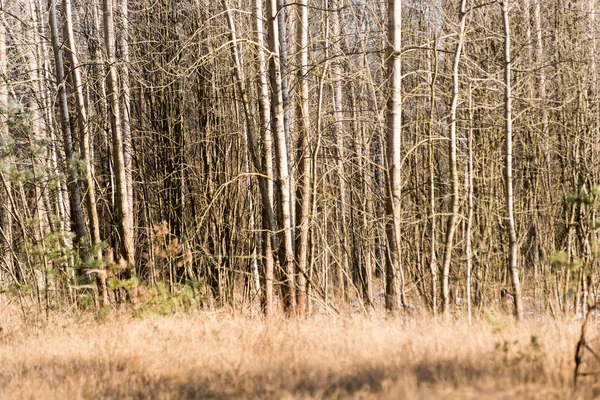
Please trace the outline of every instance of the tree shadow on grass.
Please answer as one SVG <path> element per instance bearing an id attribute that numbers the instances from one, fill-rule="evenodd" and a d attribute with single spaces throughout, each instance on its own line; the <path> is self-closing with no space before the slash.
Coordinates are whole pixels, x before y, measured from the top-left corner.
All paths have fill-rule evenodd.
<path id="1" fill-rule="evenodd" d="M 243 373 L 227 370 L 215 371 L 208 369 L 193 368 L 180 374 L 174 374 L 167 371 L 152 371 L 137 358 L 126 358 L 118 360 L 97 360 L 93 359 L 35 363 L 20 372 L 19 381 L 42 382 L 50 387 L 63 387 L 67 393 L 73 388 L 79 388 L 78 393 L 85 398 L 136 399 L 158 398 L 195 399 L 231 399 L 235 398 L 266 399 L 287 397 L 312 398 L 344 398 L 381 396 L 390 398 L 391 393 L 401 397 L 404 391 L 412 392 L 438 385 L 446 387 L 476 387 L 476 383 L 484 380 L 491 381 L 500 378 L 522 384 L 530 382 L 532 378 L 518 375 L 518 370 L 500 370 L 493 363 L 480 361 L 462 362 L 451 360 L 432 362 L 425 361 L 403 365 L 397 360 L 379 364 L 354 364 L 343 370 L 323 371 L 318 365 L 312 366 L 282 368 L 263 366 L 258 370 Z M 10 390 L 11 382 L 3 382 L 1 390 Z"/>

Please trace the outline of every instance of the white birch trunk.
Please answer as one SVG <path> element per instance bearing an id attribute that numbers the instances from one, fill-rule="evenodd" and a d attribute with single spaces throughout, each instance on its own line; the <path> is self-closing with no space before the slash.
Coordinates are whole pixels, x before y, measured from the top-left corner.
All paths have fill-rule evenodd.
<path id="1" fill-rule="evenodd" d="M 264 39 L 263 14 L 263 0 L 255 0 L 254 16 L 256 39 L 258 45 L 259 65 L 259 74 L 257 78 L 260 126 L 260 135 L 262 139 L 263 150 L 262 159 L 266 180 L 267 202 L 263 201 L 262 209 L 263 227 L 263 251 L 265 259 L 264 272 L 264 285 L 263 308 L 267 318 L 273 314 L 273 291 L 274 269 L 275 260 L 273 255 L 274 247 L 274 240 L 278 237 L 273 233 L 274 225 L 273 207 L 274 201 L 272 145 L 272 133 L 270 127 L 270 106 L 266 59 L 264 50 L 265 46 Z"/>
<path id="2" fill-rule="evenodd" d="M 402 37 L 401 0 L 388 0 L 388 83 L 387 118 L 387 197 L 386 201 L 388 254 L 387 258 L 385 299 L 386 309 L 392 314 L 397 313 L 401 307 L 406 305 L 404 294 L 404 278 L 401 263 L 401 191 L 402 187 L 401 174 L 402 115 L 401 110 L 401 47 Z"/>
<path id="3" fill-rule="evenodd" d="M 271 111 L 275 145 L 275 155 L 277 174 L 278 207 L 280 234 L 280 263 L 285 272 L 285 284 L 286 291 L 284 305 L 288 314 L 294 314 L 296 306 L 294 277 L 295 273 L 290 206 L 290 184 L 289 167 L 284 124 L 284 115 L 279 50 L 279 31 L 276 17 L 277 9 L 277 0 L 269 0 L 267 7 L 267 19 L 269 23 L 269 49 L 271 53 L 269 71 L 271 86 Z"/>
<path id="4" fill-rule="evenodd" d="M 297 219 L 298 223 L 296 243 L 296 250 L 298 257 L 298 289 L 297 297 L 298 315 L 303 316 L 306 311 L 306 279 L 308 260 L 309 216 L 311 208 L 311 179 L 310 141 L 309 86 L 307 78 L 308 70 L 308 0 L 300 0 L 298 13 L 300 17 L 297 23 L 298 85 L 299 91 L 299 98 L 297 114 L 298 118 L 298 159 L 299 165 L 297 194 L 296 199 L 298 203 Z"/>

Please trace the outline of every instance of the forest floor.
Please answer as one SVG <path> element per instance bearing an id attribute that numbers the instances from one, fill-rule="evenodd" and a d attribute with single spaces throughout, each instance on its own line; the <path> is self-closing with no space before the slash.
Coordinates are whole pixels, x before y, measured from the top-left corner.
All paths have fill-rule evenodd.
<path id="1" fill-rule="evenodd" d="M 111 314 L 100 321 L 91 313 L 73 313 L 51 314 L 48 319 L 23 321 L 18 311 L 2 304 L 0 310 L 0 399 L 38 398 L 53 399 L 105 398 L 118 399 L 235 398 L 268 399 L 360 398 L 365 399 L 509 399 L 520 398 L 543 399 L 590 399 L 600 397 L 600 383 L 596 377 L 581 378 L 577 393 L 573 389 L 574 350 L 580 335 L 580 321 L 556 322 L 549 317 L 546 321 L 528 322 L 519 327 L 509 321 L 488 316 L 470 325 L 460 319 L 448 324 L 435 323 L 430 319 L 386 320 L 378 317 L 350 316 L 346 317 L 320 316 L 303 321 L 276 319 L 268 323 L 260 318 L 213 312 L 199 312 L 162 316 L 133 317 L 130 313 Z M 595 321 L 589 328 L 591 346 L 598 350 L 598 326 Z"/>

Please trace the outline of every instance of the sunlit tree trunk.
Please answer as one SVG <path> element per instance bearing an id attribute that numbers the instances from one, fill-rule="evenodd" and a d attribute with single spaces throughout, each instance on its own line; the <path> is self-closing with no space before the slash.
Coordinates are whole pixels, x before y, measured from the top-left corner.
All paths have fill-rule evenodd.
<path id="1" fill-rule="evenodd" d="M 311 199 L 311 183 L 312 179 L 311 172 L 310 147 L 309 83 L 307 78 L 308 70 L 308 0 L 301 0 L 298 9 L 297 36 L 298 72 L 297 82 L 299 93 L 298 108 L 297 112 L 298 120 L 298 158 L 299 166 L 297 182 L 297 224 L 296 251 L 298 263 L 297 297 L 298 315 L 303 316 L 306 311 L 306 279 L 308 260 L 309 218 Z"/>
<path id="2" fill-rule="evenodd" d="M 438 291 L 437 287 L 438 275 L 437 246 L 437 228 L 435 174 L 434 159 L 435 146 L 434 145 L 434 121 L 436 102 L 436 91 L 439 66 L 438 53 L 437 46 L 438 44 L 436 32 L 432 51 L 433 65 L 429 69 L 432 71 L 430 85 L 430 108 L 428 128 L 428 151 L 429 199 L 429 209 L 430 227 L 429 232 L 430 238 L 429 259 L 429 267 L 431 275 L 431 302 L 432 312 L 435 320 L 437 320 L 438 308 Z"/>
<path id="3" fill-rule="evenodd" d="M 466 179 L 468 206 L 466 226 L 465 243 L 466 269 L 466 288 L 465 293 L 467 308 L 467 318 L 470 325 L 472 322 L 472 297 L 471 292 L 473 263 L 472 240 L 472 234 L 474 206 L 473 169 L 474 165 L 473 158 L 473 117 L 472 89 L 470 84 L 468 89 L 469 107 L 469 116 L 468 141 L 468 151 L 467 174 Z"/>
<path id="4" fill-rule="evenodd" d="M 278 9 L 276 16 L 277 20 L 279 39 L 279 67 L 281 75 L 281 90 L 284 114 L 283 117 L 283 123 L 286 141 L 286 147 L 288 155 L 288 169 L 290 172 L 290 213 L 292 228 L 295 229 L 295 211 L 293 207 L 294 203 L 294 177 L 292 173 L 292 165 L 294 164 L 290 131 L 290 100 L 289 89 L 290 83 L 288 61 L 288 41 L 286 25 L 288 24 L 287 18 L 289 7 L 287 7 L 288 0 L 276 0 Z"/>
<path id="5" fill-rule="evenodd" d="M 549 136 L 549 114 L 547 109 L 547 105 L 546 72 L 544 68 L 544 43 L 541 16 L 541 0 L 535 0 L 534 13 L 536 48 L 536 56 L 537 60 L 536 65 L 538 69 L 538 81 L 539 93 L 541 102 L 540 107 L 542 130 L 541 134 L 542 138 L 542 150 L 546 158 L 547 175 L 548 177 L 546 190 L 552 195 L 552 187 L 550 175 L 551 159 L 549 148 L 550 137 Z"/>
<path id="6" fill-rule="evenodd" d="M 254 167 L 260 174 L 259 179 L 259 185 L 263 206 L 266 210 L 265 214 L 269 223 L 268 226 L 269 231 L 275 231 L 275 219 L 272 210 L 271 196 L 269 192 L 267 176 L 264 174 L 262 162 L 259 155 L 258 146 L 253 123 L 253 117 L 245 84 L 240 57 L 238 50 L 238 42 L 235 23 L 230 9 L 227 0 L 221 0 L 225 10 L 230 31 L 231 49 L 232 57 L 234 61 L 235 77 L 242 103 L 246 127 L 247 140 Z M 272 305 L 267 301 L 265 312 L 269 317 L 272 312 Z M 267 263 L 272 263 L 272 254 L 267 253 Z"/>
<path id="7" fill-rule="evenodd" d="M 93 172 L 91 157 L 91 147 L 88 116 L 84 96 L 80 65 L 77 55 L 73 25 L 71 4 L 70 0 L 63 0 L 63 11 L 65 14 L 65 24 L 64 28 L 67 46 L 65 50 L 67 54 L 71 68 L 70 75 L 75 95 L 77 115 L 77 125 L 79 132 L 79 136 L 81 155 L 85 164 L 85 181 L 89 228 L 94 253 L 93 256 L 100 260 L 102 259 L 102 253 L 100 247 L 101 240 L 100 231 L 100 224 L 98 215 Z M 100 305 L 103 306 L 108 303 L 108 296 L 106 284 L 106 274 L 102 272 L 96 274 L 96 279 L 100 294 Z"/>
<path id="8" fill-rule="evenodd" d="M 44 139 L 49 139 L 51 142 L 47 148 L 45 154 L 48 167 L 55 171 L 57 170 L 57 158 L 53 111 L 49 99 L 49 72 L 48 59 L 49 55 L 48 46 L 48 41 L 40 39 L 46 37 L 46 29 L 44 21 L 44 14 L 41 9 L 43 8 L 41 0 L 30 0 L 29 4 L 31 17 L 36 28 L 33 33 L 35 40 L 35 74 L 37 81 L 36 89 L 38 90 L 40 120 L 39 123 Z M 66 214 L 64 210 L 63 191 L 64 182 L 60 181 L 55 190 L 45 188 L 41 193 L 48 217 L 53 213 L 60 219 L 54 222 L 53 218 L 48 218 L 48 225 L 51 230 L 65 231 L 65 226 Z M 68 241 L 64 236 L 62 242 L 65 246 L 69 246 Z"/>
<path id="9" fill-rule="evenodd" d="M 271 101 L 272 129 L 274 134 L 276 167 L 277 171 L 278 210 L 280 234 L 280 264 L 285 270 L 285 286 L 284 305 L 287 313 L 291 315 L 296 311 L 295 281 L 294 277 L 295 273 L 290 205 L 290 183 L 288 157 L 284 125 L 284 114 L 279 52 L 279 30 L 276 17 L 277 9 L 277 0 L 269 0 L 267 6 L 267 19 L 269 23 L 269 49 L 271 53 L 269 65 L 269 72 L 271 87 Z"/>
<path id="10" fill-rule="evenodd" d="M 509 238 L 509 270 L 511 277 L 515 306 L 515 314 L 518 321 L 522 321 L 522 313 L 523 309 L 521 291 L 517 261 L 518 261 L 518 246 L 515 226 L 513 188 L 512 163 L 513 146 L 512 139 L 513 132 L 512 109 L 512 81 L 511 83 L 512 71 L 511 48 L 509 10 L 509 0 L 503 0 L 502 5 L 505 51 L 504 55 L 505 71 L 504 69 L 505 89 L 505 174 L 507 212 L 506 221 L 507 219 Z"/>
<path id="11" fill-rule="evenodd" d="M 451 177 L 452 195 L 450 214 L 448 218 L 445 247 L 443 262 L 442 291 L 443 309 L 444 317 L 448 319 L 450 312 L 449 283 L 450 266 L 454 242 L 454 237 L 459 214 L 459 183 L 457 161 L 457 111 L 459 95 L 459 68 L 464 38 L 466 19 L 466 0 L 461 0 L 459 15 L 459 25 L 458 40 L 455 51 L 454 58 L 452 76 L 452 96 L 450 114 L 450 130 L 449 153 L 449 161 Z"/>
<path id="12" fill-rule="evenodd" d="M 119 82 L 121 83 L 120 103 L 122 120 L 121 119 L 123 142 L 123 150 L 124 166 L 127 185 L 127 190 L 128 204 L 131 210 L 127 215 L 129 225 L 135 235 L 134 214 L 133 177 L 133 169 L 132 156 L 133 152 L 131 130 L 131 102 L 130 100 L 131 96 L 129 72 L 130 63 L 129 38 L 129 19 L 128 0 L 120 0 L 119 8 L 120 30 L 118 37 L 119 48 L 121 57 Z"/>
<path id="13" fill-rule="evenodd" d="M 52 45 L 55 63 L 55 75 L 58 92 L 58 96 L 60 119 L 63 132 L 63 143 L 68 174 L 67 186 L 68 186 L 72 228 L 75 234 L 75 244 L 77 247 L 81 258 L 85 263 L 88 258 L 88 252 L 85 228 L 85 222 L 83 212 L 81 206 L 81 196 L 78 181 L 77 169 L 76 164 L 77 160 L 74 155 L 73 146 L 73 141 L 65 83 L 65 76 L 62 49 L 58 31 L 58 25 L 55 0 L 48 0 L 49 12 L 49 21 Z"/>
<path id="14" fill-rule="evenodd" d="M 77 126 L 79 131 L 81 154 L 85 164 L 85 180 L 89 225 L 92 241 L 92 245 L 96 246 L 96 252 L 94 256 L 100 259 L 102 255 L 98 246 L 101 240 L 100 235 L 99 221 L 96 202 L 94 179 L 92 175 L 92 168 L 90 150 L 89 124 L 83 90 L 83 86 L 80 66 L 76 51 L 75 39 L 73 29 L 72 13 L 70 0 L 63 0 L 63 8 L 65 15 L 65 27 L 64 25 L 67 46 L 65 48 L 71 69 L 70 73 L 72 82 L 74 87 L 77 113 Z"/>
<path id="15" fill-rule="evenodd" d="M 273 211 L 274 198 L 272 148 L 272 132 L 270 128 L 270 107 L 266 57 L 264 51 L 263 0 L 255 0 L 254 15 L 254 23 L 256 34 L 256 41 L 258 45 L 258 65 L 259 73 L 257 79 L 258 103 L 259 103 L 260 135 L 263 147 L 262 156 L 263 167 L 266 178 L 266 193 L 267 201 L 262 203 L 263 235 L 264 274 L 264 285 L 263 306 L 266 316 L 270 317 L 273 312 L 273 286 L 275 261 L 273 256 L 274 246 L 273 239 L 277 237 L 273 231 L 275 225 Z"/>
<path id="16" fill-rule="evenodd" d="M 339 188 L 338 203 L 338 208 L 339 219 L 338 224 L 340 231 L 340 241 L 339 256 L 341 263 L 338 273 L 339 277 L 340 292 L 343 298 L 348 296 L 347 286 L 347 282 L 349 274 L 349 259 L 348 226 L 347 217 L 348 213 L 346 195 L 347 197 L 345 163 L 345 152 L 343 122 L 343 93 L 342 70 L 342 52 L 339 44 L 342 40 L 341 36 L 340 15 L 339 2 L 336 0 L 330 2 L 333 9 L 331 17 L 332 33 L 333 42 L 337 44 L 334 47 L 334 54 L 335 58 L 332 62 L 333 106 L 334 121 L 333 126 L 333 132 L 336 143 L 335 149 L 337 158 L 336 166 L 338 177 L 337 183 Z"/>
<path id="17" fill-rule="evenodd" d="M 406 304 L 404 296 L 404 276 L 401 261 L 401 190 L 402 186 L 401 175 L 402 115 L 401 80 L 401 33 L 402 25 L 400 0 L 388 0 L 388 78 L 387 86 L 388 90 L 387 111 L 387 190 L 386 203 L 388 254 L 387 258 L 385 300 L 386 308 L 392 314 L 398 312 L 401 307 Z"/>
<path id="18" fill-rule="evenodd" d="M 117 220 L 121 235 L 120 248 L 120 255 L 128 263 L 128 275 L 131 277 L 135 275 L 135 253 L 133 231 L 130 223 L 132 219 L 129 215 L 132 211 L 129 202 L 125 165 L 124 148 L 119 101 L 119 84 L 115 62 L 115 41 L 112 0 L 103 0 L 103 15 L 105 47 L 107 58 L 107 92 L 109 117 L 112 134 L 113 158 L 115 173 L 115 181 L 117 200 Z"/>

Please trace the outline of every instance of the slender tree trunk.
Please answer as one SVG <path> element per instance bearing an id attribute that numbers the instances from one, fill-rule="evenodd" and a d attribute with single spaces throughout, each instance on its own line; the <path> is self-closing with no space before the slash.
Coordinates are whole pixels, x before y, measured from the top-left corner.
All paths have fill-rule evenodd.
<path id="1" fill-rule="evenodd" d="M 285 289 L 284 306 L 289 315 L 295 314 L 296 308 L 294 273 L 294 260 L 290 204 L 290 183 L 288 157 L 284 125 L 284 113 L 282 93 L 282 85 L 279 52 L 279 31 L 276 17 L 277 7 L 277 0 L 269 0 L 267 7 L 267 19 L 269 23 L 269 49 L 271 53 L 269 68 L 272 95 L 271 104 L 272 126 L 275 142 L 275 156 L 277 173 L 278 207 L 280 234 L 280 264 L 284 269 L 286 275 L 284 285 Z"/>
<path id="2" fill-rule="evenodd" d="M 387 258 L 385 300 L 386 308 L 390 314 L 397 313 L 402 306 L 406 305 L 404 290 L 404 276 L 401 264 L 401 189 L 402 185 L 401 178 L 401 141 L 402 137 L 401 70 L 401 31 L 402 25 L 400 0 L 388 0 L 388 78 L 387 123 L 387 192 L 386 201 L 388 254 Z"/>
<path id="3" fill-rule="evenodd" d="M 466 180 L 468 197 L 468 211 L 466 225 L 465 251 L 466 259 L 466 294 L 467 314 L 469 325 L 472 323 L 472 297 L 471 293 L 472 267 L 472 262 L 473 258 L 472 251 L 472 232 L 474 205 L 473 200 L 473 116 L 472 89 L 470 83 L 468 90 L 469 102 L 469 118 L 468 141 L 468 153 L 467 176 Z"/>
<path id="4" fill-rule="evenodd" d="M 360 188 L 362 192 L 361 207 L 361 218 L 360 233 L 357 231 L 357 237 L 362 238 L 363 258 L 360 274 L 364 301 L 369 307 L 374 308 L 373 293 L 373 271 L 374 259 L 373 255 L 374 251 L 373 246 L 373 224 L 368 221 L 374 210 L 372 196 L 370 192 L 372 185 L 371 167 L 369 161 L 369 142 L 365 123 L 359 122 L 362 109 L 364 103 L 357 100 L 363 96 L 368 96 L 366 93 L 366 85 L 360 84 L 361 90 L 353 96 L 353 115 L 356 122 L 358 170 L 362 180 L 362 184 Z M 361 54 L 359 68 L 366 71 L 367 65 L 366 54 Z"/>
<path id="5" fill-rule="evenodd" d="M 511 49 L 509 11 L 509 0 L 504 0 L 502 4 L 505 50 L 504 58 L 505 64 L 505 133 L 506 137 L 505 148 L 505 177 L 506 187 L 507 219 L 509 238 L 509 271 L 511 276 L 512 286 L 515 304 L 515 314 L 518 321 L 522 321 L 522 313 L 523 309 L 521 291 L 517 261 L 518 261 L 518 248 L 515 224 L 513 190 L 512 163 L 513 144 L 512 143 L 512 96 L 511 69 L 512 65 L 511 56 Z"/>
<path id="6" fill-rule="evenodd" d="M 71 213 L 71 221 L 72 229 L 75 234 L 75 244 L 78 249 L 81 259 L 86 263 L 88 258 L 88 249 L 86 237 L 84 216 L 81 207 L 81 196 L 78 183 L 78 177 L 76 167 L 76 161 L 73 149 L 73 136 L 72 136 L 65 83 L 65 76 L 62 49 L 58 31 L 58 25 L 56 13 L 56 0 L 48 0 L 49 12 L 49 22 L 51 34 L 51 39 L 55 62 L 55 74 L 58 91 L 58 100 L 60 108 L 60 119 L 63 131 L 63 142 L 68 173 L 68 179 L 67 183 L 69 194 L 69 201 Z"/>
<path id="7" fill-rule="evenodd" d="M 541 0 L 535 0 L 534 15 L 536 36 L 536 53 L 538 72 L 538 81 L 539 93 L 541 102 L 540 106 L 542 130 L 542 150 L 546 157 L 547 179 L 547 185 L 546 189 L 549 195 L 552 196 L 551 161 L 550 148 L 549 143 L 550 139 L 549 134 L 549 119 L 547 107 L 546 75 L 544 67 L 544 48 L 542 27 L 541 18 Z"/>
<path id="8" fill-rule="evenodd" d="M 51 106 L 49 105 L 47 91 L 47 64 L 46 59 L 47 53 L 46 41 L 41 39 L 45 34 L 42 17 L 42 14 L 39 9 L 39 5 L 36 0 L 29 0 L 29 10 L 32 27 L 31 33 L 34 45 L 31 54 L 31 67 L 30 76 L 36 83 L 35 87 L 38 91 L 36 95 L 37 102 L 35 114 L 36 114 L 34 126 L 40 140 L 49 140 L 53 135 L 52 126 L 50 126 L 52 119 L 48 117 L 51 113 Z M 40 223 L 45 235 L 49 231 L 55 232 L 57 230 L 55 220 L 51 218 L 52 210 L 51 204 L 57 204 L 50 201 L 49 190 L 47 186 L 43 186 L 40 190 Z M 54 168 L 51 147 L 45 147 L 40 156 L 42 163 L 50 169 Z M 56 213 L 60 218 L 60 213 Z"/>
<path id="9" fill-rule="evenodd" d="M 105 45 L 107 57 L 107 91 L 109 118 L 112 132 L 113 160 L 115 171 L 115 181 L 117 200 L 117 219 L 121 235 L 120 254 L 128 265 L 128 273 L 132 278 L 135 274 L 135 251 L 132 227 L 129 222 L 133 220 L 129 215 L 132 211 L 129 202 L 125 164 L 124 149 L 119 101 L 119 84 L 115 62 L 115 42 L 113 12 L 112 0 L 103 0 L 103 16 Z"/>
<path id="10" fill-rule="evenodd" d="M 435 320 L 437 320 L 438 307 L 437 300 L 438 293 L 437 292 L 438 268 L 437 259 L 437 228 L 435 179 L 434 158 L 434 120 L 436 101 L 436 94 L 437 78 L 439 65 L 437 49 L 438 43 L 437 32 L 434 41 L 433 58 L 433 62 L 430 86 L 430 110 L 428 128 L 429 132 L 428 153 L 429 193 L 430 223 L 430 255 L 431 291 L 432 301 L 431 299 L 432 312 Z"/>
<path id="11" fill-rule="evenodd" d="M 258 62 L 259 72 L 257 80 L 260 126 L 260 135 L 262 139 L 263 150 L 262 157 L 266 182 L 266 195 L 267 201 L 262 203 L 263 245 L 263 251 L 265 260 L 264 271 L 264 285 L 263 308 L 266 316 L 270 317 L 273 312 L 273 285 L 275 261 L 273 255 L 275 236 L 273 232 L 275 222 L 273 211 L 274 198 L 272 148 L 272 135 L 270 127 L 270 110 L 269 91 L 267 77 L 267 67 L 265 53 L 263 18 L 263 0 L 255 0 L 254 19 L 259 58 Z"/>
<path id="12" fill-rule="evenodd" d="M 311 194 L 311 198 L 312 202 L 311 207 L 310 222 L 314 221 L 317 214 L 317 177 L 318 157 L 320 152 L 322 141 L 323 111 L 325 78 L 327 75 L 330 62 L 329 51 L 329 18 L 326 13 L 324 24 L 325 33 L 324 60 L 319 76 L 317 100 L 317 107 L 315 111 L 316 119 L 316 136 L 314 146 L 311 151 L 312 157 L 311 167 L 312 171 Z M 310 223 L 310 236 L 309 240 L 312 245 L 310 247 L 310 271 L 311 281 L 308 287 L 307 294 L 309 301 L 309 313 L 311 308 L 310 296 L 311 292 L 317 288 L 312 285 L 313 274 L 315 272 L 316 253 L 317 231 L 316 224 Z M 328 264 L 327 252 L 321 265 L 321 285 L 323 296 L 323 301 L 327 307 L 328 302 L 328 279 L 327 270 Z M 328 0 L 323 0 L 322 7 L 326 9 Z M 325 218 L 326 208 L 323 206 L 323 218 Z"/>
<path id="13" fill-rule="evenodd" d="M 120 0 L 120 27 L 119 44 L 121 59 L 120 68 L 121 74 L 119 78 L 121 85 L 121 103 L 120 101 L 122 121 L 121 119 L 123 142 L 123 152 L 124 166 L 127 185 L 127 190 L 128 204 L 131 210 L 127 215 L 129 225 L 135 235 L 133 183 L 133 169 L 132 156 L 133 150 L 132 146 L 131 125 L 131 100 L 130 102 L 131 95 L 129 73 L 130 58 L 129 43 L 129 19 L 128 0 Z"/>
<path id="14" fill-rule="evenodd" d="M 277 0 L 277 21 L 279 36 L 279 65 L 281 76 L 281 91 L 284 111 L 283 120 L 288 158 L 288 169 L 290 172 L 290 213 L 292 228 L 295 229 L 295 211 L 293 207 L 294 203 L 294 177 L 291 173 L 294 164 L 290 132 L 290 106 L 288 66 L 288 54 L 286 20 L 288 9 L 287 4 L 287 0 Z M 292 237 L 295 235 L 292 231 Z"/>
<path id="15" fill-rule="evenodd" d="M 444 317 L 448 320 L 450 313 L 449 278 L 455 231 L 459 215 L 459 183 L 457 163 L 457 111 L 460 85 L 459 78 L 459 71 L 460 59 L 463 45 L 466 20 L 466 0 L 461 0 L 459 15 L 459 25 L 458 42 L 455 50 L 453 66 L 453 74 L 452 97 L 450 115 L 450 131 L 449 154 L 449 161 L 451 173 L 452 199 L 450 214 L 448 218 L 447 227 L 445 248 L 443 262 L 443 274 L 442 289 L 443 309 Z"/>
<path id="16" fill-rule="evenodd" d="M 343 132 L 343 87 L 342 76 L 341 51 L 339 45 L 336 45 L 334 53 L 337 59 L 332 62 L 333 94 L 333 109 L 334 119 L 333 130 L 336 143 L 337 162 L 336 167 L 338 176 L 339 198 L 339 210 L 340 248 L 339 257 L 341 261 L 341 271 L 339 271 L 341 289 L 343 296 L 347 296 L 346 283 L 349 272 L 349 250 L 348 235 L 346 187 L 346 177 L 344 161 L 345 161 L 345 152 Z M 332 35 L 335 43 L 341 42 L 341 33 L 339 13 L 339 5 L 337 0 L 332 0 L 330 3 L 333 10 L 331 17 L 332 25 Z"/>
<path id="17" fill-rule="evenodd" d="M 37 27 L 36 34 L 36 62 L 39 79 L 37 87 L 39 91 L 40 105 L 46 129 L 46 138 L 50 139 L 50 144 L 47 149 L 46 156 L 50 168 L 55 171 L 57 170 L 57 158 L 52 106 L 51 107 L 48 92 L 49 84 L 48 49 L 46 40 L 39 39 L 46 36 L 46 30 L 43 17 L 41 0 L 31 0 L 30 3 L 31 14 Z M 56 195 L 51 199 L 51 195 L 50 190 L 44 190 L 42 194 L 48 212 L 52 211 L 60 219 L 55 223 L 50 217 L 49 222 L 50 228 L 54 231 L 65 231 L 65 226 L 66 214 L 64 210 L 63 191 L 61 188 L 64 184 L 62 181 L 57 184 L 58 188 L 54 192 Z M 62 243 L 68 247 L 68 240 L 63 238 Z"/>
<path id="18" fill-rule="evenodd" d="M 65 14 L 65 33 L 67 45 L 65 49 L 71 68 L 70 73 L 74 88 L 77 114 L 77 125 L 79 132 L 82 156 L 85 163 L 85 179 L 87 198 L 89 225 L 92 241 L 92 245 L 98 246 L 101 240 L 100 235 L 99 220 L 97 211 L 94 180 L 92 174 L 92 168 L 90 152 L 90 147 L 89 126 L 83 90 L 79 61 L 76 53 L 75 40 L 73 30 L 71 4 L 70 0 L 63 0 L 63 10 Z M 93 255 L 99 259 L 102 257 L 100 248 L 96 247 L 96 254 Z"/>
<path id="19" fill-rule="evenodd" d="M 43 268 L 35 268 L 34 270 L 38 291 L 43 290 L 47 313 L 49 308 L 48 278 L 51 274 L 45 272 L 51 270 L 51 262 L 48 258 L 46 251 L 46 241 L 47 235 L 50 231 L 50 221 L 47 206 L 46 186 L 38 183 L 44 181 L 47 164 L 47 159 L 41 145 L 47 138 L 44 129 L 42 116 L 40 110 L 43 103 L 43 91 L 38 91 L 41 79 L 41 69 L 38 64 L 39 56 L 37 43 L 40 43 L 39 34 L 37 27 L 37 19 L 34 5 L 32 1 L 26 1 L 27 8 L 26 21 L 30 28 L 25 33 L 24 41 L 28 44 L 26 52 L 28 76 L 31 84 L 29 97 L 26 104 L 30 114 L 30 133 L 27 137 L 29 148 L 29 160 L 32 166 L 41 166 L 42 168 L 33 167 L 31 171 L 34 184 L 31 202 L 32 208 L 28 215 L 29 221 L 36 221 L 32 234 L 33 239 L 42 250 L 40 257 Z M 22 198 L 26 198 L 24 192 Z"/>
<path id="20" fill-rule="evenodd" d="M 531 248 L 528 251 L 532 259 L 533 269 L 534 301 L 538 301 L 538 291 L 539 249 L 540 245 L 538 222 L 538 210 L 540 207 L 538 195 L 538 174 L 533 170 L 537 152 L 533 146 L 534 143 L 539 140 L 539 135 L 535 136 L 535 130 L 531 129 L 529 133 L 529 139 L 528 144 L 531 148 L 528 150 L 531 152 L 529 170 L 528 184 L 531 188 L 531 194 L 528 198 L 528 214 L 531 215 L 531 225 L 528 234 Z M 528 56 L 527 61 L 530 65 L 535 65 L 535 54 L 532 28 L 531 9 L 531 0 L 523 0 L 523 16 L 526 26 L 526 43 Z M 535 75 L 528 79 L 528 97 L 534 99 L 536 95 L 536 88 Z"/>
<path id="21" fill-rule="evenodd" d="M 275 231 L 275 219 L 272 210 L 272 205 L 265 175 L 258 151 L 258 146 L 255 133 L 254 134 L 253 118 L 245 85 L 238 49 L 238 42 L 235 25 L 231 11 L 226 0 L 221 0 L 225 10 L 230 31 L 230 39 L 232 43 L 231 47 L 232 57 L 234 61 L 236 84 L 239 90 L 244 113 L 248 143 L 250 147 L 250 152 L 255 169 L 262 175 L 259 178 L 259 184 L 263 206 L 266 210 L 266 216 L 269 222 L 268 230 Z M 270 315 L 272 311 L 267 311 L 267 315 Z"/>
<path id="22" fill-rule="evenodd" d="M 298 84 L 299 92 L 299 98 L 297 114 L 298 118 L 298 159 L 299 164 L 297 194 L 297 222 L 296 253 L 298 257 L 297 301 L 298 315 L 304 316 L 306 309 L 306 278 L 308 261 L 309 218 L 311 199 L 311 183 L 312 179 L 311 172 L 310 147 L 309 137 L 310 131 L 309 99 L 308 64 L 308 0 L 300 0 L 298 13 L 300 17 L 297 23 Z"/>

